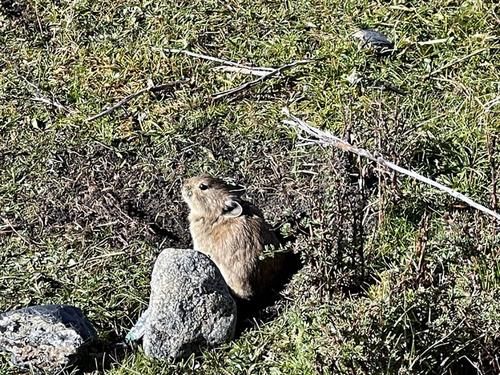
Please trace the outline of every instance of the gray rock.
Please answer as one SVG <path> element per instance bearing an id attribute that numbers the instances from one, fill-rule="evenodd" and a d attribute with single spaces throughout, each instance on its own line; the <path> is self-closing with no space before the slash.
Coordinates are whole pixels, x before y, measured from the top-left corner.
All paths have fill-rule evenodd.
<path id="1" fill-rule="evenodd" d="M 362 47 L 369 48 L 382 55 L 387 54 L 393 51 L 394 46 L 392 42 L 383 34 L 375 30 L 363 29 L 353 34 L 352 36 L 360 41 Z"/>
<path id="2" fill-rule="evenodd" d="M 146 325 L 149 319 L 150 315 L 150 309 L 148 308 L 142 313 L 137 322 L 126 336 L 125 340 L 128 342 L 131 342 L 140 340 L 144 335 L 146 329 Z"/>
<path id="3" fill-rule="evenodd" d="M 220 272 L 213 262 L 205 255 L 195 250 L 173 249 L 165 249 L 159 256 L 154 266 L 152 276 L 150 301 L 149 306 L 127 336 L 128 341 L 138 340 L 142 335 L 144 352 L 149 356 L 156 358 L 177 358 L 186 357 L 204 347 L 214 347 L 230 340 L 234 337 L 236 318 L 236 305 Z"/>
<path id="4" fill-rule="evenodd" d="M 50 370 L 65 367 L 77 358 L 79 351 L 85 346 L 97 338 L 97 334 L 91 323 L 86 319 L 81 310 L 73 306 L 61 305 L 39 305 L 20 309 L 0 314 L 0 353 L 10 353 L 12 363 L 18 366 Z"/>

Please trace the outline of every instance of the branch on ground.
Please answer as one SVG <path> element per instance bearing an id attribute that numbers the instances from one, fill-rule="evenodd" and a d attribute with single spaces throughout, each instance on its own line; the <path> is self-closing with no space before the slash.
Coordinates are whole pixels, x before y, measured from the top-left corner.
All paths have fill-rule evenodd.
<path id="1" fill-rule="evenodd" d="M 117 109 L 121 107 L 133 99 L 147 92 L 159 92 L 167 89 L 179 84 L 187 81 L 187 79 L 183 79 L 179 80 L 173 81 L 167 83 L 153 86 L 149 86 L 142 89 L 134 93 L 127 96 L 112 106 L 105 110 L 101 112 L 86 119 L 85 122 L 90 122 L 111 113 Z"/>
<path id="2" fill-rule="evenodd" d="M 47 98 L 40 96 L 30 98 L 31 102 L 32 101 L 43 103 L 54 107 L 67 113 L 72 114 L 76 112 L 75 110 L 68 108 L 63 105 L 58 101 L 54 99 L 55 100 L 51 100 Z"/>
<path id="3" fill-rule="evenodd" d="M 227 65 L 220 65 L 222 66 L 217 66 L 213 68 L 212 69 L 216 71 L 221 71 L 225 72 L 236 73 L 246 75 L 253 75 L 261 77 L 266 75 L 273 71 L 273 69 L 263 68 L 257 67 L 259 68 L 248 68 L 238 67 Z"/>
<path id="4" fill-rule="evenodd" d="M 288 63 L 277 68 L 267 67 L 255 67 L 238 63 L 228 60 L 180 49 L 166 49 L 165 52 L 170 53 L 178 53 L 193 57 L 204 59 L 206 60 L 220 63 L 225 65 L 215 67 L 214 69 L 223 71 L 227 71 L 250 75 L 256 75 L 258 78 L 231 89 L 212 94 L 212 98 L 216 100 L 238 93 L 251 88 L 270 78 L 271 78 L 295 66 L 309 63 L 316 60 L 301 60 Z"/>
<path id="5" fill-rule="evenodd" d="M 228 90 L 213 94 L 212 97 L 215 100 L 217 100 L 230 95 L 238 93 L 251 88 L 259 84 L 264 81 L 273 77 L 295 66 L 305 64 L 311 62 L 315 60 L 298 60 L 300 61 L 295 61 L 281 66 L 254 80 L 245 83 L 237 87 Z"/>
<path id="6" fill-rule="evenodd" d="M 437 182 L 405 168 L 399 166 L 381 157 L 375 155 L 364 149 L 354 146 L 334 135 L 330 132 L 321 130 L 312 126 L 300 119 L 289 113 L 288 108 L 283 109 L 284 114 L 290 118 L 283 122 L 290 127 L 308 134 L 313 139 L 308 139 L 308 144 L 318 144 L 326 146 L 333 146 L 345 151 L 353 153 L 357 155 L 368 159 L 378 164 L 408 176 L 424 183 L 432 186 L 464 202 L 470 206 L 487 214 L 495 218 L 500 221 L 500 214 L 482 205 L 475 202 L 468 197 L 448 187 Z"/>
<path id="7" fill-rule="evenodd" d="M 206 60 L 220 63 L 226 65 L 231 66 L 242 69 L 245 69 L 249 71 L 257 70 L 260 71 L 266 71 L 270 72 L 274 70 L 274 68 L 262 67 L 255 67 L 247 65 L 242 64 L 228 60 L 210 56 L 205 54 L 197 53 L 186 50 L 178 49 L 165 49 L 165 52 L 170 53 L 184 54 L 185 55 Z"/>

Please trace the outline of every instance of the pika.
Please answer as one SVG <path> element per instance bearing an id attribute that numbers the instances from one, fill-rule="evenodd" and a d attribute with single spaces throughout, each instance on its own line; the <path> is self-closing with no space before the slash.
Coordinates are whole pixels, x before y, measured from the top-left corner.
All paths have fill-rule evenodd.
<path id="1" fill-rule="evenodd" d="M 267 245 L 278 246 L 280 242 L 276 234 L 264 220 L 262 212 L 249 202 L 242 199 L 243 190 L 230 185 L 219 179 L 206 175 L 187 179 L 184 183 L 182 189 L 182 196 L 190 210 L 189 216 L 190 230 L 195 249 L 209 256 L 219 268 L 224 279 L 234 295 L 243 300 L 250 300 L 270 292 L 272 287 L 283 267 L 283 260 L 278 256 L 268 257 L 260 259 Z"/>

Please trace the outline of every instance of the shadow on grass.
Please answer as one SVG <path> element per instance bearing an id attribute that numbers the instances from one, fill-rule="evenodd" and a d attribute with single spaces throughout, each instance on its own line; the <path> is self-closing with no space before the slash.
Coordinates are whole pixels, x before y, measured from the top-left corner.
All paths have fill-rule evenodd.
<path id="1" fill-rule="evenodd" d="M 236 330 L 236 339 L 246 330 L 254 328 L 257 323 L 265 323 L 274 320 L 279 314 L 279 310 L 277 306 L 281 299 L 280 293 L 286 286 L 293 276 L 299 271 L 302 266 L 300 255 L 291 252 L 282 254 L 285 258 L 287 269 L 279 276 L 274 285 L 265 296 L 259 298 L 251 301 L 236 299 L 238 315 Z"/>
<path id="2" fill-rule="evenodd" d="M 71 369 L 71 374 L 82 374 L 100 372 L 109 370 L 123 361 L 126 356 L 134 351 L 134 347 L 125 343 L 124 338 L 114 335 L 113 336 L 102 340 L 83 348 L 81 353 L 79 353 L 79 358 L 76 360 Z"/>

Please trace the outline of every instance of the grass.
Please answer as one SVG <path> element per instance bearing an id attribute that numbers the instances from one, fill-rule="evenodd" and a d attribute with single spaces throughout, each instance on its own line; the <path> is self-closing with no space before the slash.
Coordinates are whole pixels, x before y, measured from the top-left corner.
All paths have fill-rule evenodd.
<path id="1" fill-rule="evenodd" d="M 208 373 L 324 374 L 494 374 L 499 373 L 500 321 L 500 239 L 498 223 L 450 198 L 412 180 L 386 173 L 369 163 L 334 150 L 312 146 L 299 148 L 297 135 L 281 124 L 283 106 L 306 120 L 339 135 L 350 134 L 352 142 L 446 184 L 496 210 L 500 159 L 498 6 L 490 1 L 415 1 L 411 3 L 366 1 L 192 1 L 188 2 L 76 1 L 70 2 L 2 0 L 0 14 L 0 311 L 41 303 L 70 303 L 83 309 L 106 341 L 113 342 L 124 336 L 147 303 L 152 265 L 162 247 L 190 247 L 186 207 L 178 194 L 182 178 L 202 172 L 228 177 L 248 186 L 248 197 L 262 208 L 268 220 L 297 236 L 292 248 L 301 255 L 304 265 L 273 308 L 272 318 L 258 321 L 233 342 L 180 362 L 148 360 L 139 349 L 115 360 L 108 355 L 108 374 Z M 318 62 L 291 69 L 282 76 L 227 100 L 212 102 L 209 95 L 238 85 L 250 77 L 213 71 L 214 64 L 187 56 L 164 54 L 164 48 L 183 48 L 257 66 L 277 66 L 305 58 L 319 58 Z M 384 32 L 397 46 L 394 54 L 385 58 L 358 47 L 350 35 L 363 26 Z M 190 80 L 171 91 L 142 95 L 110 115 L 88 123 L 85 119 L 152 82 L 158 84 L 182 78 Z M 35 101 L 35 97 L 56 100 L 69 111 Z M 355 71 L 364 80 L 352 86 L 346 78 Z M 2 361 L 0 373 L 13 373 L 6 360 Z M 381 88 L 393 85 L 405 94 Z"/>

